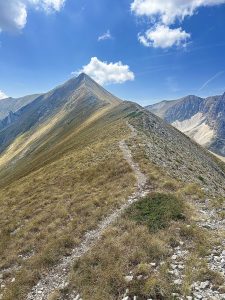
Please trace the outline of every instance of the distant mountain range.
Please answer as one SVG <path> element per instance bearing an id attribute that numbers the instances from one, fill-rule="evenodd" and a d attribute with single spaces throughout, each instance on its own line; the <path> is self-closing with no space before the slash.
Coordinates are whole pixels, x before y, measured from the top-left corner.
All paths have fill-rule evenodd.
<path id="1" fill-rule="evenodd" d="M 209 97 L 207 98 L 202 98 L 192 95 L 176 100 L 164 101 L 145 107 L 150 111 L 168 122 L 200 144 L 218 155 L 225 156 L 225 93 L 222 95 Z"/>
<path id="2" fill-rule="evenodd" d="M 0 121 L 2 120 L 9 115 L 10 112 L 15 112 L 24 106 L 31 102 L 41 94 L 32 94 L 34 95 L 30 95 L 18 98 L 13 98 L 11 97 L 0 100 Z"/>

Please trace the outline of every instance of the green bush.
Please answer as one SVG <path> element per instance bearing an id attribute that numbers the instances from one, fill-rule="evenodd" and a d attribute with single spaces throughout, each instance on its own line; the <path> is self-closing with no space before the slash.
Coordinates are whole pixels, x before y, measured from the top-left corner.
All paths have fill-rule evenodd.
<path id="1" fill-rule="evenodd" d="M 205 182 L 204 178 L 200 175 L 199 177 L 198 175 L 198 179 L 204 183 Z"/>
<path id="2" fill-rule="evenodd" d="M 136 111 L 129 113 L 127 116 L 127 118 L 135 118 L 143 114 L 143 112 L 141 111 Z"/>
<path id="3" fill-rule="evenodd" d="M 138 202 L 134 204 L 130 210 L 130 214 L 133 219 L 139 223 L 145 224 L 149 227 L 150 231 L 154 232 L 160 229 L 166 228 L 172 220 L 173 221 L 184 220 L 184 206 L 183 201 L 178 198 L 172 194 L 155 193 L 157 194 L 150 195 L 144 198 Z"/>

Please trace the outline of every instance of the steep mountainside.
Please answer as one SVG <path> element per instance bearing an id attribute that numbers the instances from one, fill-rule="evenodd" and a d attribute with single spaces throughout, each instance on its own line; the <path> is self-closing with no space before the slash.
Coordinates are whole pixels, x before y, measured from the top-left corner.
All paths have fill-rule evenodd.
<path id="1" fill-rule="evenodd" d="M 205 99 L 194 96 L 188 96 L 178 100 L 172 101 L 164 101 L 153 105 L 147 106 L 147 109 L 167 121 L 202 145 L 221 156 L 225 156 L 225 93 L 221 96 L 209 97 Z"/>
<path id="2" fill-rule="evenodd" d="M 163 118 L 164 118 L 165 114 L 169 108 L 175 105 L 175 103 L 179 102 L 179 100 L 175 101 L 177 100 L 173 100 L 169 101 L 165 100 L 163 101 L 162 101 L 153 105 L 146 106 L 146 109 L 150 111 L 154 114 L 155 114 L 160 117 Z"/>
<path id="3" fill-rule="evenodd" d="M 0 125 L 2 120 L 9 115 L 10 112 L 15 112 L 24 106 L 31 102 L 39 96 L 40 96 L 39 94 L 35 94 L 33 95 L 29 95 L 24 97 L 16 98 L 7 98 L 0 101 Z"/>
<path id="4" fill-rule="evenodd" d="M 209 283 L 208 299 L 217 292 L 220 296 L 224 278 L 209 267 L 207 254 L 216 248 L 219 253 L 223 236 L 221 232 L 211 232 L 210 226 L 224 226 L 220 218 L 216 223 L 207 216 L 206 225 L 202 220 L 202 210 L 197 205 L 209 201 L 208 208 L 218 202 L 222 208 L 222 199 L 225 195 L 225 165 L 188 137 L 150 112 L 133 102 L 122 101 L 106 91 L 85 74 L 81 74 L 17 111 L 0 132 L 1 143 L 0 172 L 0 298 L 4 300 L 45 300 L 82 299 L 86 300 L 125 299 L 173 299 L 175 294 L 184 299 L 188 296 L 193 296 L 192 285 L 198 286 L 207 279 Z"/>
<path id="5" fill-rule="evenodd" d="M 66 130 L 72 120 L 76 119 L 77 125 L 89 117 L 92 113 L 105 106 L 110 105 L 116 105 L 121 101 L 102 88 L 89 77 L 82 73 L 79 77 L 70 80 L 64 84 L 47 93 L 40 96 L 30 103 L 13 114 L 11 114 L 2 121 L 2 128 L 0 131 L 0 152 L 4 151 L 11 142 L 14 141 L 6 155 L 3 158 L 4 164 L 13 155 L 18 154 L 23 155 L 24 151 L 28 151 L 31 144 L 35 139 L 35 147 L 37 147 L 36 143 L 40 139 L 53 128 L 58 126 L 58 131 Z"/>

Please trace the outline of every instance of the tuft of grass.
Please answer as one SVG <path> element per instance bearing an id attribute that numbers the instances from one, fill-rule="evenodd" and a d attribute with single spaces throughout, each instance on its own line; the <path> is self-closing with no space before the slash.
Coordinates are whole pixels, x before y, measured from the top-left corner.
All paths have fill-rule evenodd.
<path id="1" fill-rule="evenodd" d="M 176 180 L 167 180 L 163 183 L 162 187 L 167 190 L 172 191 L 176 191 L 178 189 L 178 185 Z"/>
<path id="2" fill-rule="evenodd" d="M 223 207 L 225 203 L 225 197 L 219 197 L 212 199 L 210 202 L 211 206 L 217 209 L 219 209 Z"/>
<path id="3" fill-rule="evenodd" d="M 180 190 L 180 192 L 187 196 L 191 196 L 195 199 L 203 199 L 205 197 L 205 193 L 203 189 L 201 188 L 200 187 L 198 184 L 194 183 L 186 184 L 184 188 Z"/>
<path id="4" fill-rule="evenodd" d="M 5 291 L 3 299 L 5 300 L 20 299 L 26 299 L 27 293 L 27 289 L 35 284 L 38 279 L 40 279 L 40 275 L 38 271 L 34 269 L 30 270 L 26 269 L 28 270 L 22 270 L 18 272 L 15 278 L 16 280 L 7 287 L 9 288 Z"/>
<path id="5" fill-rule="evenodd" d="M 151 232 L 155 232 L 159 230 L 167 227 L 171 221 L 175 221 L 184 220 L 185 218 L 184 212 L 185 212 L 183 201 L 172 194 L 155 193 L 144 198 L 138 202 L 134 204 L 130 210 L 131 219 L 132 217 L 136 221 L 141 224 L 146 224 Z"/>
<path id="6" fill-rule="evenodd" d="M 169 299 L 169 297 L 168 297 L 171 293 L 171 291 L 167 281 L 163 280 L 160 276 L 152 276 L 145 282 L 144 289 L 144 293 L 146 297 L 150 297 L 154 299 Z"/>
<path id="7" fill-rule="evenodd" d="M 190 295 L 191 291 L 191 286 L 193 282 L 194 282 L 201 281 L 199 282 L 209 281 L 217 288 L 223 284 L 224 282 L 223 278 L 220 273 L 214 271 L 209 269 L 209 268 L 206 261 L 200 257 L 199 256 L 197 252 L 195 252 L 191 254 L 186 263 L 185 274 L 185 279 L 183 284 L 182 289 L 184 295 Z"/>
<path id="8" fill-rule="evenodd" d="M 48 300 L 60 300 L 62 295 L 61 294 L 59 291 L 55 291 L 53 292 L 49 295 Z"/>

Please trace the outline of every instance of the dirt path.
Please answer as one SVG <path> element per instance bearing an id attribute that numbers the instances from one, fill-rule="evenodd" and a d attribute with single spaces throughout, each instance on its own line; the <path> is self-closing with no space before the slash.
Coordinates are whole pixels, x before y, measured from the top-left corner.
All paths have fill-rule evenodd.
<path id="1" fill-rule="evenodd" d="M 68 284 L 68 277 L 72 266 L 75 260 L 83 255 L 91 249 L 96 243 L 100 238 L 105 230 L 119 217 L 120 217 L 129 206 L 148 193 L 146 186 L 147 178 L 141 171 L 137 163 L 134 162 L 132 156 L 130 149 L 127 145 L 125 140 L 123 140 L 118 144 L 126 160 L 131 167 L 135 175 L 137 182 L 137 188 L 135 192 L 128 198 L 127 202 L 118 209 L 108 216 L 100 223 L 96 229 L 88 232 L 85 234 L 83 241 L 78 247 L 74 248 L 70 256 L 64 257 L 58 265 L 52 269 L 48 275 L 44 277 L 32 288 L 31 292 L 27 295 L 27 300 L 47 300 L 49 295 L 55 290 L 65 288 Z M 131 130 L 131 138 L 133 138 L 137 135 L 135 128 L 129 124 L 128 125 Z"/>

